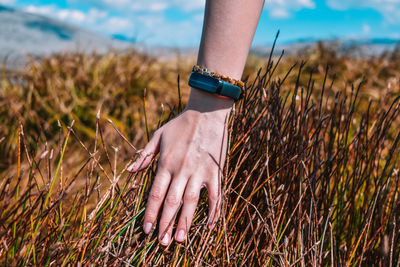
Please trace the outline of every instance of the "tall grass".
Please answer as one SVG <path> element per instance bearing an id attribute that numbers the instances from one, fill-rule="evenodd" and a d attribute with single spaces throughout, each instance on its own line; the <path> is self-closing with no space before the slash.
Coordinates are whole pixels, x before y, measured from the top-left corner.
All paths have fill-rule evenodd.
<path id="1" fill-rule="evenodd" d="M 207 193 L 203 192 L 188 239 L 182 244 L 173 243 L 166 248 L 159 245 L 156 234 L 144 235 L 141 227 L 147 195 L 156 171 L 156 160 L 144 172 L 132 175 L 125 170 L 135 153 L 135 148 L 146 141 L 146 127 L 153 130 L 179 112 L 178 97 L 149 85 L 154 80 L 145 68 L 157 68 L 161 64 L 141 55 L 131 54 L 105 57 L 81 55 L 56 56 L 34 64 L 37 70 L 5 77 L 1 91 L 1 103 L 14 103 L 14 107 L 1 109 L 2 126 L 0 140 L 2 158 L 6 160 L 0 180 L 0 262 L 4 265 L 168 265 L 325 266 L 396 266 L 400 265 L 399 130 L 400 98 L 398 94 L 400 68 L 388 71 L 388 77 L 376 78 L 377 73 L 356 77 L 353 85 L 341 82 L 340 71 L 335 73 L 335 60 L 351 67 L 357 61 L 364 67 L 372 64 L 382 71 L 387 65 L 398 66 L 389 56 L 372 59 L 350 59 L 345 55 L 327 55 L 333 64 L 330 71 L 326 61 L 318 63 L 321 48 L 309 56 L 311 62 L 292 65 L 293 57 L 285 60 L 270 58 L 263 62 L 263 69 L 253 73 L 256 64 L 245 67 L 249 76 L 246 98 L 236 104 L 228 124 L 229 134 L 228 154 L 224 171 L 222 216 L 213 232 L 206 227 Z M 166 101 L 173 103 L 170 108 L 159 106 L 162 94 L 168 94 Z M 137 70 L 123 60 L 136 60 Z M 146 126 L 143 111 L 144 102 L 149 120 Z M 127 81 L 128 77 L 136 77 L 137 85 Z M 146 98 L 142 94 L 142 87 L 148 87 Z M 101 72 L 100 66 L 115 64 Z M 69 102 L 73 109 L 61 110 Z M 137 99 L 131 102 L 125 100 L 136 95 Z M 138 109 L 136 117 L 128 113 Z M 39 123 L 50 123 L 45 128 Z M 370 83 L 375 79 L 380 83 Z"/>
<path id="2" fill-rule="evenodd" d="M 3 69 L 1 82 L 0 101 L 0 135 L 6 139 L 0 145 L 0 170 L 8 167 L 10 160 L 15 159 L 15 150 L 18 137 L 16 130 L 22 123 L 30 143 L 35 143 L 38 136 L 44 141 L 51 143 L 58 141 L 59 121 L 65 124 L 70 124 L 75 119 L 74 129 L 80 133 L 84 140 L 93 140 L 95 133 L 96 115 L 99 110 L 113 120 L 116 125 L 135 142 L 142 141 L 144 125 L 142 103 L 143 95 L 146 87 L 147 93 L 149 120 L 156 121 L 161 111 L 161 105 L 154 99 L 162 99 L 167 103 L 171 103 L 176 94 L 176 89 L 172 93 L 170 88 L 176 88 L 177 84 L 176 71 L 177 66 L 158 61 L 154 58 L 132 51 L 123 52 L 111 52 L 105 55 L 69 54 L 53 55 L 38 61 L 32 61 L 24 71 L 8 73 Z"/>

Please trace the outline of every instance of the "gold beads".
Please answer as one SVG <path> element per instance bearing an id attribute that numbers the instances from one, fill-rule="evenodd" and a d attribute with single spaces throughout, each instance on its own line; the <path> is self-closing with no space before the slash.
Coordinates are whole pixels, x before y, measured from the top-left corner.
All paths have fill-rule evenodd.
<path id="1" fill-rule="evenodd" d="M 207 76 L 213 77 L 217 79 L 222 80 L 231 84 L 240 87 L 243 91 L 244 89 L 245 84 L 244 82 L 240 80 L 236 80 L 225 75 L 220 75 L 219 73 L 209 72 L 206 67 L 201 67 L 197 65 L 196 64 L 193 68 L 193 72 L 197 72 Z"/>

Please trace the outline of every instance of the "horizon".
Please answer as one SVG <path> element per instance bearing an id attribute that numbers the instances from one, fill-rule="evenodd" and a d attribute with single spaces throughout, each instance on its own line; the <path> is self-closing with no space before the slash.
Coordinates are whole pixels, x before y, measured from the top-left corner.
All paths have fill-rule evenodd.
<path id="1" fill-rule="evenodd" d="M 164 1 L 154 0 L 140 1 L 120 0 L 81 1 L 75 0 L 60 0 L 56 1 L 42 0 L 0 0 L 0 4 L 35 14 L 43 15 L 98 33 L 118 39 L 148 45 L 179 47 L 198 47 L 200 40 L 205 0 L 196 0 L 188 2 L 182 0 Z M 280 30 L 280 36 L 278 42 L 282 44 L 303 40 L 368 39 L 385 39 L 400 40 L 400 35 L 397 30 L 400 25 L 400 0 L 369 0 L 359 3 L 355 0 L 343 3 L 338 0 L 272 0 L 266 2 L 260 20 L 253 42 L 253 46 L 266 46 L 272 43 L 278 30 Z"/>

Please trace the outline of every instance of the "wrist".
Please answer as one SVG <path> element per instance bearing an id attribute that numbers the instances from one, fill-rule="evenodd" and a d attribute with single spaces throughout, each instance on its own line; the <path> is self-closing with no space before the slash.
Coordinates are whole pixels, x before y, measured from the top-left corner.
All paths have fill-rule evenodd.
<path id="1" fill-rule="evenodd" d="M 231 98 L 214 94 L 200 90 L 201 89 L 191 88 L 189 99 L 187 104 L 186 109 L 194 109 L 200 112 L 220 111 L 225 113 L 230 111 L 235 101 Z"/>
<path id="2" fill-rule="evenodd" d="M 211 119 L 216 123 L 220 122 L 224 123 L 226 119 L 229 115 L 234 103 L 234 100 L 230 98 L 221 96 L 203 91 L 195 88 L 191 88 L 190 96 L 184 111 L 194 111 L 197 113 L 202 114 Z"/>

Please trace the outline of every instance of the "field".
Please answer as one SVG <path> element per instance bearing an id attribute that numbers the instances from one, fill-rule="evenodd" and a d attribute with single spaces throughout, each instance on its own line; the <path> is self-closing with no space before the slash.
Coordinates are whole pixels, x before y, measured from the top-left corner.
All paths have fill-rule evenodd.
<path id="1" fill-rule="evenodd" d="M 149 190 L 156 171 L 156 160 L 143 172 L 132 175 L 125 170 L 156 129 L 181 111 L 188 96 L 187 78 L 195 59 L 188 57 L 158 59 L 132 51 L 119 52 L 114 51 L 104 55 L 92 54 L 63 54 L 31 60 L 26 69 L 19 71 L 9 71 L 3 66 L 0 89 L 0 266 L 74 266 L 78 265 L 131 266 L 143 265 L 260 266 L 400 266 L 400 117 L 400 50 L 369 58 L 357 58 L 338 52 L 335 47 L 320 43 L 301 54 L 262 58 L 251 55 L 246 66 L 247 88 L 245 98 L 236 104 L 229 121 L 229 142 L 222 186 L 223 194 L 222 216 L 213 232 L 207 229 L 207 191 L 203 192 L 188 239 L 182 244 L 172 243 L 166 248 L 158 244 L 156 230 L 147 237 L 142 230 L 144 210 Z"/>

